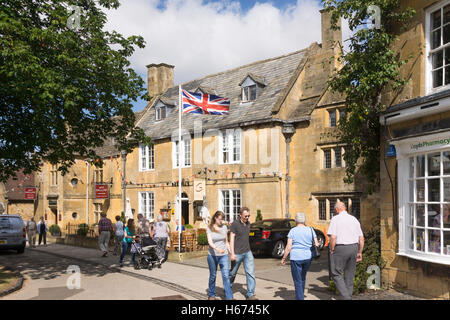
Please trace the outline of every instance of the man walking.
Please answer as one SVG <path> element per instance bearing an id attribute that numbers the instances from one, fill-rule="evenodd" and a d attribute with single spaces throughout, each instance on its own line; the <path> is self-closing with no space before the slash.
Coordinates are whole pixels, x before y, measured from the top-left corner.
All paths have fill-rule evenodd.
<path id="1" fill-rule="evenodd" d="M 144 217 L 143 214 L 138 214 L 137 230 L 137 234 L 141 237 L 141 239 L 146 237 L 150 237 L 150 224 L 149 220 Z"/>
<path id="2" fill-rule="evenodd" d="M 115 229 L 115 246 L 113 255 L 117 255 L 122 245 L 122 243 L 124 236 L 124 226 L 123 222 L 119 219 L 121 218 L 118 214 L 115 218 L 116 222 L 114 227 Z"/>
<path id="3" fill-rule="evenodd" d="M 231 258 L 232 264 L 230 274 L 230 283 L 232 286 L 241 263 L 244 262 L 244 268 L 246 273 L 247 291 L 246 296 L 247 300 L 258 300 L 254 294 L 256 286 L 254 264 L 254 258 L 250 248 L 249 240 L 250 222 L 249 224 L 250 210 L 246 207 L 240 208 L 240 217 L 232 223 L 230 230 L 230 240 Z"/>
<path id="4" fill-rule="evenodd" d="M 113 229 L 111 220 L 110 219 L 106 217 L 106 213 L 101 212 L 101 218 L 98 224 L 99 238 L 99 247 L 102 252 L 103 250 L 103 254 L 102 257 L 106 257 L 108 253 L 108 247 L 111 234 L 111 230 Z"/>
<path id="5" fill-rule="evenodd" d="M 34 221 L 34 217 L 32 217 L 30 221 L 27 223 L 26 230 L 28 238 L 29 243 L 29 247 L 35 247 L 36 238 L 37 226 L 36 222 Z"/>
<path id="6" fill-rule="evenodd" d="M 330 264 L 331 274 L 335 284 L 343 300 L 351 300 L 353 291 L 353 280 L 356 269 L 356 263 L 362 260 L 362 253 L 364 245 L 364 238 L 359 221 L 353 216 L 347 213 L 346 208 L 344 203 L 338 201 L 335 205 L 335 210 L 337 214 L 331 220 L 328 232 L 330 239 L 329 249 L 330 251 Z"/>

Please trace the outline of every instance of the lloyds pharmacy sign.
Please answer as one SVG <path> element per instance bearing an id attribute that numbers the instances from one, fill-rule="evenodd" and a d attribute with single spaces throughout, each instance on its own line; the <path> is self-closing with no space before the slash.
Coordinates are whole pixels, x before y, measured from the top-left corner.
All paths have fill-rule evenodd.
<path id="1" fill-rule="evenodd" d="M 446 139 L 442 139 L 431 141 L 427 141 L 421 142 L 417 144 L 411 144 L 411 150 L 417 150 L 422 148 L 434 146 L 439 145 L 450 145 L 450 138 L 444 138 Z"/>

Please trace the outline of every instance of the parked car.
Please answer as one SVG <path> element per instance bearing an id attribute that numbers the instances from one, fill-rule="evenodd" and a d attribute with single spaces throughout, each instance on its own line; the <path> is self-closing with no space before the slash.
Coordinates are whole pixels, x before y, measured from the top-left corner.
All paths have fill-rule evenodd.
<path id="1" fill-rule="evenodd" d="M 0 250 L 17 250 L 18 253 L 24 253 L 26 242 L 26 231 L 24 223 L 22 217 L 19 215 L 0 215 Z"/>
<path id="2" fill-rule="evenodd" d="M 284 254 L 287 243 L 287 236 L 291 228 L 296 226 L 295 220 L 291 219 L 265 219 L 251 224 L 250 232 L 249 234 L 250 244 L 252 252 L 257 253 L 269 254 L 275 258 L 282 258 Z M 319 249 L 322 250 L 325 243 L 325 235 L 319 229 L 314 229 L 319 243 Z"/>

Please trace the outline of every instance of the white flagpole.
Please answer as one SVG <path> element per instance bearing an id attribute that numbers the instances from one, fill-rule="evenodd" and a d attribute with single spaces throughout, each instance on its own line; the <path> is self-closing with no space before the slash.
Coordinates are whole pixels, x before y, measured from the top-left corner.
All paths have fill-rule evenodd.
<path id="1" fill-rule="evenodd" d="M 182 221 L 181 215 L 182 217 L 181 210 L 181 196 L 182 198 L 181 191 L 181 160 L 182 162 L 181 153 L 181 127 L 182 105 L 182 89 L 180 84 L 179 87 L 179 122 L 178 143 L 178 159 L 179 169 L 178 190 L 178 199 L 179 231 L 179 253 L 181 253 L 181 219 Z"/>

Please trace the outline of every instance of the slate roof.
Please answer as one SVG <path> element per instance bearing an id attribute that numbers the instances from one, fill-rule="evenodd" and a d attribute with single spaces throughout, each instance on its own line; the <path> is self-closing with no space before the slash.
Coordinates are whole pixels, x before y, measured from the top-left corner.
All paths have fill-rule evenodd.
<path id="1" fill-rule="evenodd" d="M 279 102 L 282 95 L 286 94 L 288 85 L 292 82 L 292 77 L 298 74 L 298 70 L 305 62 L 308 56 L 308 48 L 278 57 L 256 62 L 223 72 L 211 75 L 182 84 L 182 89 L 193 91 L 199 87 L 213 88 L 219 96 L 229 98 L 231 103 L 229 115 L 219 116 L 192 114 L 182 114 L 182 127 L 193 134 L 194 119 L 202 119 L 203 131 L 209 129 L 230 128 L 240 126 L 257 121 L 269 121 L 275 119 L 272 109 Z M 160 121 L 155 122 L 155 109 L 153 105 L 160 97 L 172 101 L 177 107 L 178 103 L 178 85 L 168 89 L 160 96 L 154 98 L 147 107 L 145 113 L 136 124 L 153 140 L 170 138 L 173 132 L 178 130 L 178 107 L 173 108 L 166 118 Z M 254 102 L 241 104 L 241 91 L 240 82 L 250 74 L 265 80 L 266 85 Z"/>

